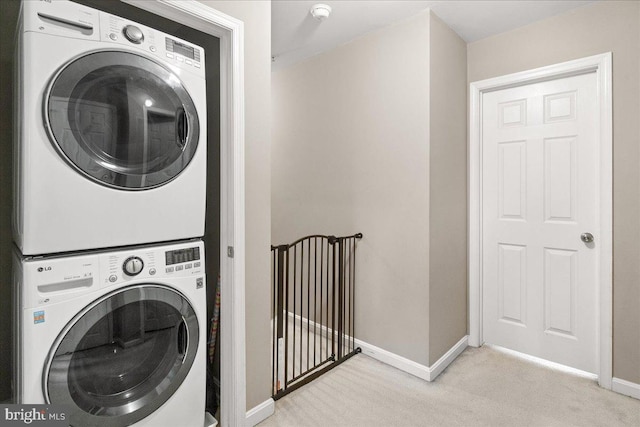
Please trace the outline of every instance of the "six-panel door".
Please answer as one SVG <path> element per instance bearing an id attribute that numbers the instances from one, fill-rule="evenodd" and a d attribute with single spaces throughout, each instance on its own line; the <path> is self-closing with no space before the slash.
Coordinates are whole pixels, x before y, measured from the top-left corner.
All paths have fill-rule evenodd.
<path id="1" fill-rule="evenodd" d="M 593 373 L 597 372 L 597 253 L 598 243 L 597 214 L 598 123 L 595 73 L 582 75 L 492 92 L 483 95 L 482 118 L 482 149 L 483 329 L 484 341 Z M 586 243 L 581 240 L 581 233 L 590 232 L 596 237 L 594 242 Z"/>

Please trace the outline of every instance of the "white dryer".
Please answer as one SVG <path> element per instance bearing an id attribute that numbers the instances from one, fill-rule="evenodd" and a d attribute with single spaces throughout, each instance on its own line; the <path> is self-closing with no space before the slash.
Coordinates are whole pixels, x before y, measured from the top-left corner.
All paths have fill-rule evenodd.
<path id="1" fill-rule="evenodd" d="M 204 249 L 202 241 L 195 240 L 166 246 L 140 247 L 116 252 L 98 252 L 72 256 L 23 258 L 16 252 L 14 259 L 14 284 L 16 292 L 16 308 L 15 379 L 17 403 L 67 405 L 70 426 L 202 427 L 205 415 L 206 373 L 206 304 Z"/>
<path id="2" fill-rule="evenodd" d="M 34 255 L 158 242 L 200 237 L 204 234 L 206 187 L 206 110 L 204 50 L 200 47 L 139 24 L 65 0 L 51 1 L 23 1 L 18 33 L 15 160 L 14 239 L 24 255 Z"/>

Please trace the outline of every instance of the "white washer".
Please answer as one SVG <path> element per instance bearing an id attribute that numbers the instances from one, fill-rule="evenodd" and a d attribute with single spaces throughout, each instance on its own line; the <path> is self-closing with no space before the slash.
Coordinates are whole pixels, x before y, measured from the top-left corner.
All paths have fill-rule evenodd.
<path id="1" fill-rule="evenodd" d="M 142 25 L 68 1 L 23 1 L 18 33 L 16 103 L 14 239 L 24 255 L 36 255 L 203 237 L 206 194 L 206 90 L 204 52 L 202 48 Z"/>
<path id="2" fill-rule="evenodd" d="M 95 252 L 72 256 L 23 258 L 16 252 L 14 259 L 14 284 L 16 292 L 15 377 L 17 404 L 68 404 L 67 418 L 72 426 L 134 426 L 200 427 L 204 424 L 206 385 L 206 293 L 203 242 L 195 240 L 172 245 L 139 247 L 115 252 Z"/>

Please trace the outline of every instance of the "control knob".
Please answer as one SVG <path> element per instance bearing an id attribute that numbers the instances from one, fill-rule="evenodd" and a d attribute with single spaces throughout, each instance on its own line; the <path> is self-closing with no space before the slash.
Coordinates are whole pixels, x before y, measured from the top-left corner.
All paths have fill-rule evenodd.
<path id="1" fill-rule="evenodd" d="M 140 44 L 144 40 L 144 36 L 141 30 L 137 27 L 133 25 L 128 25 L 123 28 L 123 33 L 126 38 L 131 42 L 136 44 Z"/>
<path id="2" fill-rule="evenodd" d="M 138 274 L 143 270 L 144 264 L 141 258 L 135 256 L 129 258 L 125 261 L 123 265 L 123 272 L 129 276 L 134 276 Z"/>

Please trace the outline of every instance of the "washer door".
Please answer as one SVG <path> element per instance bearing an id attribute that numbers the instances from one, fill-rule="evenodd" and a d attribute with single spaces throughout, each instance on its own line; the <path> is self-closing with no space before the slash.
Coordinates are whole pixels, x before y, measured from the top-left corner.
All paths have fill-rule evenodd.
<path id="1" fill-rule="evenodd" d="M 140 285 L 119 290 L 96 301 L 75 317 L 60 334 L 49 356 L 43 378 L 44 392 L 48 403 L 70 405 L 70 426 L 126 426 L 134 423 L 154 412 L 173 395 L 187 375 L 194 361 L 199 339 L 198 320 L 192 307 L 183 295 L 167 287 L 156 285 Z"/>
<path id="2" fill-rule="evenodd" d="M 176 74 L 153 60 L 137 54 L 118 51 L 99 51 L 84 56 L 69 63 L 53 78 L 45 99 L 45 123 L 51 139 L 58 150 L 73 167 L 84 175 L 102 184 L 122 189 L 137 190 L 160 186 L 170 181 L 183 171 L 194 156 L 199 138 L 199 122 L 195 105 Z"/>

